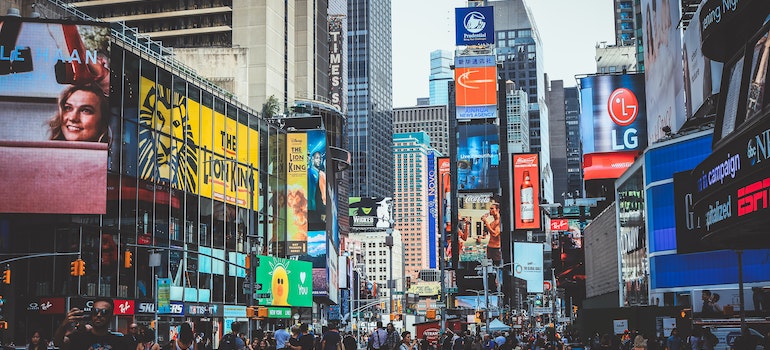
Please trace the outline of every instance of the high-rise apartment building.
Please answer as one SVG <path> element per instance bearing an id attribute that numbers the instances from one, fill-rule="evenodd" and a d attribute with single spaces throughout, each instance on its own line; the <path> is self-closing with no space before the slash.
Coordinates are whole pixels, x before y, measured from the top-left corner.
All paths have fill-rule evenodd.
<path id="1" fill-rule="evenodd" d="M 452 52 L 445 50 L 435 50 L 430 53 L 430 69 L 429 82 L 430 104 L 433 105 L 444 105 L 448 104 L 448 86 L 453 80 L 453 72 L 451 68 L 453 60 L 453 56 Z"/>
<path id="2" fill-rule="evenodd" d="M 297 97 L 328 101 L 329 37 L 328 39 L 327 0 L 298 0 L 275 2 L 237 0 L 143 1 L 140 7 L 136 1 L 113 0 L 59 0 L 96 18 L 110 22 L 124 21 L 127 26 L 136 28 L 140 34 L 174 49 L 173 54 L 183 63 L 216 84 L 231 92 L 241 101 L 258 110 L 269 96 L 276 96 L 283 110 Z"/>
<path id="3" fill-rule="evenodd" d="M 555 201 L 564 205 L 565 198 L 582 197 L 582 166 L 580 148 L 580 129 L 579 125 L 580 113 L 579 95 L 577 87 L 564 87 L 563 80 L 550 81 L 548 93 L 551 145 L 551 163 L 554 176 L 553 192 Z"/>
<path id="4" fill-rule="evenodd" d="M 633 58 L 636 63 L 636 69 L 641 72 L 644 71 L 644 62 L 642 28 L 641 6 L 639 0 L 614 0 L 615 28 L 616 46 L 630 46 L 635 48 Z M 683 2 L 689 0 L 682 0 Z"/>
<path id="5" fill-rule="evenodd" d="M 436 150 L 444 156 L 449 156 L 449 116 L 448 107 L 445 103 L 444 105 L 433 105 L 410 107 L 394 108 L 393 113 L 393 134 L 424 132 L 429 136 L 430 147 Z"/>
<path id="6" fill-rule="evenodd" d="M 567 156 L 566 160 L 567 172 L 567 193 L 571 193 L 577 197 L 582 197 L 583 189 L 582 162 L 581 156 L 580 131 L 579 121 L 581 112 L 580 108 L 579 91 L 577 87 L 566 87 L 564 90 L 564 101 L 566 132 L 566 150 Z M 555 199 L 561 196 L 561 192 L 554 191 Z"/>
<path id="7" fill-rule="evenodd" d="M 429 207 L 428 198 L 428 192 L 429 156 L 436 157 L 428 153 L 433 151 L 430 145 L 430 138 L 426 132 L 393 134 L 395 170 L 394 175 L 396 185 L 393 206 L 394 217 L 395 221 L 394 228 L 401 232 L 404 249 L 403 259 L 405 276 L 410 276 L 416 280 L 420 270 L 430 267 L 430 258 L 436 256 L 437 240 L 435 233 L 436 227 L 430 228 L 428 224 Z M 435 231 L 431 242 L 429 230 Z"/>
<path id="8" fill-rule="evenodd" d="M 352 180 L 350 196 L 357 197 L 392 197 L 394 192 L 392 145 L 393 120 L 392 113 L 392 71 L 391 0 L 348 0 L 348 149 L 351 153 L 352 160 L 351 175 Z"/>

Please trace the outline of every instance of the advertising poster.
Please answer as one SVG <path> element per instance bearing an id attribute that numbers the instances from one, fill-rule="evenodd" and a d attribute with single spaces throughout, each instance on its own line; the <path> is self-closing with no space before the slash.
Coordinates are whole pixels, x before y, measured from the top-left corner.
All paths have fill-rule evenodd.
<path id="1" fill-rule="evenodd" d="M 647 132 L 645 145 L 653 143 L 665 136 L 664 127 L 669 126 L 672 132 L 676 133 L 685 121 L 685 93 L 683 76 L 681 30 L 678 25 L 680 17 L 680 0 L 641 0 L 641 8 L 645 71 L 644 76 L 646 89 L 652 93 L 638 96 L 640 104 L 646 100 L 647 110 L 643 116 L 646 121 Z M 639 134 L 640 141 L 644 135 Z"/>
<path id="2" fill-rule="evenodd" d="M 721 62 L 713 61 L 704 56 L 701 50 L 702 30 L 702 22 L 694 19 L 700 18 L 701 7 L 699 7 L 692 18 L 684 33 L 683 40 L 684 72 L 685 106 L 687 120 L 693 117 L 703 104 L 706 99 L 720 91 L 722 66 Z"/>
<path id="3" fill-rule="evenodd" d="M 457 153 L 458 161 L 457 165 L 458 171 L 457 177 L 459 191 L 478 190 L 495 190 L 499 188 L 499 149 L 498 126 L 493 124 L 466 124 L 458 126 L 459 139 Z"/>
<path id="4" fill-rule="evenodd" d="M 311 258 L 310 260 L 314 262 L 314 267 L 326 266 L 327 244 L 326 223 L 328 196 L 331 189 L 327 186 L 326 167 L 326 139 L 325 131 L 321 130 L 306 131 L 307 143 L 307 210 L 307 253 Z"/>
<path id="5" fill-rule="evenodd" d="M 485 44 L 494 44 L 494 10 L 492 6 L 481 7 L 455 8 L 456 40 L 456 45 L 461 46 Z"/>
<path id="6" fill-rule="evenodd" d="M 463 56 L 455 58 L 456 110 L 458 120 L 493 118 L 497 117 L 497 69 L 495 56 L 490 55 L 486 56 Z"/>
<path id="7" fill-rule="evenodd" d="M 140 124 L 138 142 L 139 178 L 169 185 L 174 188 L 242 207 L 256 209 L 257 201 L 253 198 L 259 153 L 259 136 L 257 131 L 203 105 L 179 92 L 145 77 L 140 77 Z"/>
<path id="8" fill-rule="evenodd" d="M 170 299 L 171 279 L 169 278 L 157 278 L 156 282 L 157 284 L 157 289 L 158 297 L 157 295 L 158 311 L 159 314 L 164 314 L 171 313 Z"/>
<path id="9" fill-rule="evenodd" d="M 541 224 L 540 209 L 540 200 L 539 196 L 540 192 L 540 170 L 539 155 L 535 153 L 512 154 L 512 195 L 513 211 L 511 217 L 513 221 L 511 226 L 516 230 L 526 230 L 539 229 Z"/>
<path id="10" fill-rule="evenodd" d="M 288 255 L 301 255 L 307 253 L 308 229 L 308 145 L 307 134 L 303 132 L 301 133 L 288 133 L 287 138 L 287 231 Z"/>
<path id="11" fill-rule="evenodd" d="M 600 75 L 588 76 L 580 79 L 580 93 L 582 110 L 580 124 L 581 139 L 584 154 L 606 152 L 643 151 L 647 146 L 647 124 L 648 114 L 646 108 L 644 74 L 624 74 L 622 75 Z"/>
<path id="12" fill-rule="evenodd" d="M 740 291 L 737 289 L 694 289 L 692 293 L 692 307 L 693 317 L 702 318 L 731 318 L 736 316 L 740 310 Z M 770 307 L 766 306 L 770 299 L 770 291 L 761 287 L 747 288 L 743 291 L 744 301 L 744 308 L 748 316 L 754 316 L 767 315 L 770 311 Z"/>
<path id="13" fill-rule="evenodd" d="M 645 194 L 643 178 L 643 174 L 640 169 L 628 175 L 622 183 L 618 180 L 616 195 L 617 205 L 618 249 L 620 250 L 621 264 L 623 271 L 621 278 L 622 287 L 623 303 L 628 306 L 647 305 L 650 299 L 648 294 L 649 286 L 649 277 L 647 273 L 646 261 L 648 260 L 645 215 Z"/>
<path id="14" fill-rule="evenodd" d="M 339 270 L 338 260 L 339 254 L 336 246 L 334 246 L 330 241 L 328 245 L 327 260 L 326 277 L 328 281 L 328 296 L 331 302 L 335 304 L 338 303 L 339 295 L 339 275 L 338 268 Z"/>
<path id="15" fill-rule="evenodd" d="M 500 203 L 494 199 L 492 193 L 458 193 L 458 230 L 459 261 L 480 261 L 487 258 L 491 259 L 497 264 L 502 260 L 500 235 L 501 231 Z"/>
<path id="16" fill-rule="evenodd" d="M 639 155 L 639 151 L 628 151 L 624 152 L 607 152 L 583 154 L 583 180 L 609 179 L 617 179 L 631 166 Z"/>
<path id="17" fill-rule="evenodd" d="M 443 236 L 443 245 L 441 248 L 441 254 L 444 254 L 445 264 L 450 264 L 452 256 L 452 237 L 451 194 L 450 158 L 446 157 L 441 157 L 437 159 L 438 185 L 439 217 L 441 218 L 440 231 Z"/>
<path id="18" fill-rule="evenodd" d="M 520 278 L 527 281 L 527 293 L 542 293 L 544 284 L 543 263 L 543 243 L 536 243 L 514 242 L 514 277 Z"/>
<path id="19" fill-rule="evenodd" d="M 437 246 L 438 242 L 437 237 L 438 220 L 437 195 L 437 180 L 436 157 L 434 151 L 428 151 L 427 158 L 427 163 L 428 170 L 426 182 L 428 189 L 428 240 L 429 262 L 429 267 L 434 269 L 438 267 Z"/>
<path id="20" fill-rule="evenodd" d="M 313 281 L 312 264 L 308 262 L 288 259 L 277 258 L 269 256 L 258 256 L 259 264 L 256 271 L 256 282 L 258 287 L 262 286 L 257 292 L 259 305 L 278 306 L 308 307 L 312 306 L 312 297 Z"/>
<path id="21" fill-rule="evenodd" d="M 349 213 L 351 226 L 358 228 L 370 228 L 375 229 L 380 228 L 385 229 L 390 227 L 391 216 L 390 213 L 392 202 L 392 198 L 388 197 L 349 197 Z"/>
<path id="22" fill-rule="evenodd" d="M 37 21 L 18 17 L 2 17 L 0 21 L 0 111 L 0 191 L 0 213 L 99 214 L 106 213 L 108 149 L 119 118 L 110 112 L 110 30 L 106 23 Z"/>

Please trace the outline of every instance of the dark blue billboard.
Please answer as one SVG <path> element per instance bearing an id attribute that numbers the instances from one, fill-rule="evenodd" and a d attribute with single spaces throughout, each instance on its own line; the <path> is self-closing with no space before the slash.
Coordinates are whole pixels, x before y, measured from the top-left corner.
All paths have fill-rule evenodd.
<path id="1" fill-rule="evenodd" d="M 456 30 L 456 45 L 461 46 L 485 44 L 494 44 L 494 14 L 492 5 L 484 7 L 455 8 Z"/>
<path id="2" fill-rule="evenodd" d="M 459 136 L 457 153 L 458 187 L 459 191 L 488 190 L 496 190 L 500 187 L 498 171 L 500 161 L 499 154 L 499 145 L 498 126 L 491 124 L 477 124 L 469 125 L 458 125 Z"/>

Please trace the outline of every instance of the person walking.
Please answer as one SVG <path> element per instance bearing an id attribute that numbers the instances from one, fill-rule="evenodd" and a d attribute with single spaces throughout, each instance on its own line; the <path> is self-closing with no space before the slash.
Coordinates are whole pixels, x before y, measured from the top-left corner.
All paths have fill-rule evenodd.
<path id="1" fill-rule="evenodd" d="M 382 321 L 377 321 L 377 329 L 374 330 L 369 338 L 368 345 L 369 349 L 380 350 L 393 350 L 391 349 L 387 349 L 386 344 L 387 338 L 389 333 L 384 329 Z"/>
<path id="2" fill-rule="evenodd" d="M 240 322 L 233 322 L 231 325 L 231 332 L 224 335 L 219 344 L 219 350 L 244 350 L 246 347 L 246 343 L 240 336 Z"/>
<path id="3" fill-rule="evenodd" d="M 277 325 L 277 329 L 273 336 L 275 340 L 276 348 L 277 350 L 281 350 L 285 349 L 288 345 L 290 337 L 291 337 L 290 333 L 286 329 L 284 324 L 279 322 Z"/>
<path id="4" fill-rule="evenodd" d="M 671 334 L 668 338 L 666 342 L 666 346 L 668 350 L 683 350 L 684 346 L 684 342 L 682 338 L 680 336 L 677 328 L 673 328 L 671 332 Z"/>

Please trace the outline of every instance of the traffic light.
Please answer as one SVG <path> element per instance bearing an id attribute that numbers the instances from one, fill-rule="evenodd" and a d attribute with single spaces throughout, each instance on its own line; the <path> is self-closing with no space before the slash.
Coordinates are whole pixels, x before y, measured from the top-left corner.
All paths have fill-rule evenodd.
<path id="1" fill-rule="evenodd" d="M 0 321 L 0 329 L 8 329 L 8 323 L 5 321 Z"/>
<path id="2" fill-rule="evenodd" d="M 246 255 L 244 263 L 244 266 L 246 270 L 249 270 L 250 268 L 251 263 L 250 262 L 251 258 L 250 255 Z"/>
<path id="3" fill-rule="evenodd" d="M 426 318 L 431 319 L 436 319 L 436 310 L 434 309 L 428 309 L 426 312 Z"/>
<path id="4" fill-rule="evenodd" d="M 84 276 L 85 274 L 85 262 L 81 259 L 79 258 L 74 261 L 71 262 L 71 270 L 70 274 L 73 276 Z"/>
<path id="5" fill-rule="evenodd" d="M 10 268 L 7 267 L 4 271 L 3 274 L 3 283 L 7 284 L 11 284 L 11 272 Z"/>
<path id="6" fill-rule="evenodd" d="M 130 250 L 126 250 L 124 253 L 124 267 L 127 268 L 131 268 L 132 266 L 132 253 Z"/>
<path id="7" fill-rule="evenodd" d="M 257 315 L 255 315 L 255 310 L 253 306 L 248 306 L 246 310 L 246 314 L 247 318 L 253 318 Z"/>
<path id="8" fill-rule="evenodd" d="M 269 309 L 266 307 L 259 307 L 257 310 L 257 317 L 261 319 L 268 318 L 269 314 Z"/>
<path id="9" fill-rule="evenodd" d="M 535 302 L 535 306 L 541 306 L 543 305 L 542 296 L 541 294 L 537 294 L 536 297 Z"/>

